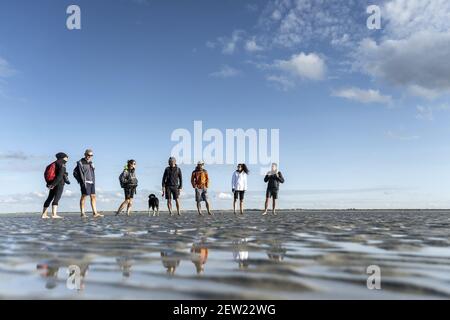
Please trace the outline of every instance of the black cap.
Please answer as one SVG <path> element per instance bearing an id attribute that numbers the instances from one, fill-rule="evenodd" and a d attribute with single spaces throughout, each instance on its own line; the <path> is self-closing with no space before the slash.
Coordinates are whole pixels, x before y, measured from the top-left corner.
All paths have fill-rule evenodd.
<path id="1" fill-rule="evenodd" d="M 68 155 L 66 153 L 62 152 L 58 153 L 54 156 L 59 160 L 60 159 L 62 159 L 68 157 Z"/>

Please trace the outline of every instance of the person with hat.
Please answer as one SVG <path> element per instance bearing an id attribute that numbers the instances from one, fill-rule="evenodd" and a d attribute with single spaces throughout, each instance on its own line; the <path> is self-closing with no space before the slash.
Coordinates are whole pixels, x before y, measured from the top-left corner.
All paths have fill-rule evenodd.
<path id="1" fill-rule="evenodd" d="M 210 205 L 208 197 L 207 190 L 209 186 L 209 179 L 208 172 L 204 168 L 204 161 L 199 161 L 196 168 L 192 173 L 191 178 L 191 182 L 192 186 L 195 190 L 195 196 L 197 207 L 198 214 L 202 216 L 201 203 L 203 200 L 206 204 L 207 211 L 209 215 L 213 215 L 210 210 Z"/>
<path id="2" fill-rule="evenodd" d="M 162 196 L 166 198 L 167 202 L 168 209 L 171 216 L 173 215 L 172 210 L 172 198 L 176 203 L 177 213 L 180 217 L 180 204 L 179 199 L 180 193 L 182 189 L 182 173 L 180 168 L 176 166 L 176 161 L 175 157 L 170 157 L 168 161 L 169 165 L 165 170 L 163 175 L 162 182 Z"/>
<path id="3" fill-rule="evenodd" d="M 53 163 L 47 167 L 45 174 L 47 181 L 47 175 L 52 175 L 52 177 L 48 179 L 47 184 L 48 189 L 49 187 L 49 194 L 44 204 L 41 219 L 48 219 L 49 217 L 47 213 L 50 204 L 52 204 L 52 218 L 57 219 L 62 217 L 58 216 L 57 211 L 58 205 L 63 193 L 65 184 L 70 184 L 67 173 L 66 168 L 66 164 L 69 158 L 67 154 L 61 152 L 55 155 L 57 160 Z M 53 172 L 50 174 L 47 172 Z"/>
<path id="4" fill-rule="evenodd" d="M 96 203 L 95 178 L 95 167 L 93 161 L 93 157 L 94 155 L 92 149 L 87 149 L 84 154 L 84 158 L 78 161 L 76 166 L 73 172 L 73 174 L 80 186 L 81 190 L 80 206 L 81 216 L 83 218 L 87 217 L 85 213 L 85 199 L 88 195 L 90 197 L 91 205 L 94 219 L 95 218 L 104 216 L 97 212 Z"/>

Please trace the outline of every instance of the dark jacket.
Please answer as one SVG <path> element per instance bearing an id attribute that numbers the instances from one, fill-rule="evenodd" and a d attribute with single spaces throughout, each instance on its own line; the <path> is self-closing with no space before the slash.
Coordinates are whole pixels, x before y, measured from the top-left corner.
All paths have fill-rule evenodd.
<path id="1" fill-rule="evenodd" d="M 131 170 L 125 169 L 122 173 L 119 178 L 122 188 L 129 189 L 133 189 L 137 187 L 138 185 L 138 180 L 136 177 L 135 170 Z"/>
<path id="2" fill-rule="evenodd" d="M 264 182 L 268 182 L 268 186 L 267 189 L 272 190 L 278 190 L 279 188 L 279 184 L 285 182 L 284 178 L 281 172 L 277 172 L 279 173 L 276 175 L 266 175 L 264 179 Z"/>
<path id="3" fill-rule="evenodd" d="M 181 169 L 176 166 L 172 167 L 171 168 L 170 166 L 165 169 L 162 180 L 162 186 L 163 188 L 168 187 L 177 187 L 178 189 L 182 189 L 182 176 Z"/>
<path id="4" fill-rule="evenodd" d="M 86 170 L 86 166 L 88 166 L 87 170 L 92 170 L 92 181 L 95 185 L 95 168 L 92 162 L 88 163 L 86 159 L 85 160 L 84 158 L 77 162 L 77 166 L 75 168 L 73 172 L 74 177 L 81 186 L 81 184 L 85 185 L 86 183 L 86 175 L 87 171 Z"/>
<path id="5" fill-rule="evenodd" d="M 48 185 L 51 188 L 61 184 L 65 184 L 68 180 L 68 175 L 66 169 L 66 162 L 62 159 L 60 159 L 55 162 L 56 165 L 55 170 L 55 178 L 52 183 Z"/>

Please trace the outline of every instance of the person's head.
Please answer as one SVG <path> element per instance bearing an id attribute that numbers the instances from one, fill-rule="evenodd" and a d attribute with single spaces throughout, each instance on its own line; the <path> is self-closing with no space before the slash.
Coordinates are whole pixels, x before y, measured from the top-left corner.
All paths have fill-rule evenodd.
<path id="1" fill-rule="evenodd" d="M 238 164 L 237 170 L 240 172 L 245 172 L 247 175 L 249 172 L 249 170 L 245 163 L 240 163 L 242 164 Z"/>
<path id="2" fill-rule="evenodd" d="M 273 172 L 277 172 L 278 171 L 278 167 L 277 163 L 272 163 L 271 169 Z"/>
<path id="3" fill-rule="evenodd" d="M 170 157 L 168 161 L 168 163 L 170 167 L 174 167 L 176 164 L 176 158 L 174 157 Z"/>
<path id="4" fill-rule="evenodd" d="M 202 161 L 198 161 L 197 165 L 197 169 L 199 169 L 199 170 L 204 168 L 204 162 Z"/>
<path id="5" fill-rule="evenodd" d="M 67 154 L 63 152 L 60 152 L 55 155 L 55 156 L 57 160 L 64 160 L 62 161 L 67 162 L 69 158 Z"/>
<path id="6" fill-rule="evenodd" d="M 136 161 L 134 160 L 128 160 L 127 164 L 127 168 L 130 170 L 134 170 L 136 167 Z"/>
<path id="7" fill-rule="evenodd" d="M 87 161 L 91 161 L 93 160 L 93 156 L 94 156 L 93 150 L 89 149 L 87 149 L 84 154 L 85 158 Z"/>

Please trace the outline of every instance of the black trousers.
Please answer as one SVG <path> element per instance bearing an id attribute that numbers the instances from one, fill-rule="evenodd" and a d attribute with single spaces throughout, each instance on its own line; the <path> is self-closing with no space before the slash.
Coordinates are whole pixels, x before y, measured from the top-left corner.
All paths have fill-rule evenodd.
<path id="1" fill-rule="evenodd" d="M 51 201 L 53 206 L 57 206 L 59 204 L 59 200 L 61 199 L 64 189 L 65 182 L 64 184 L 64 182 L 57 185 L 52 189 L 49 191 L 49 195 L 47 199 L 44 204 L 44 208 L 49 208 Z"/>

